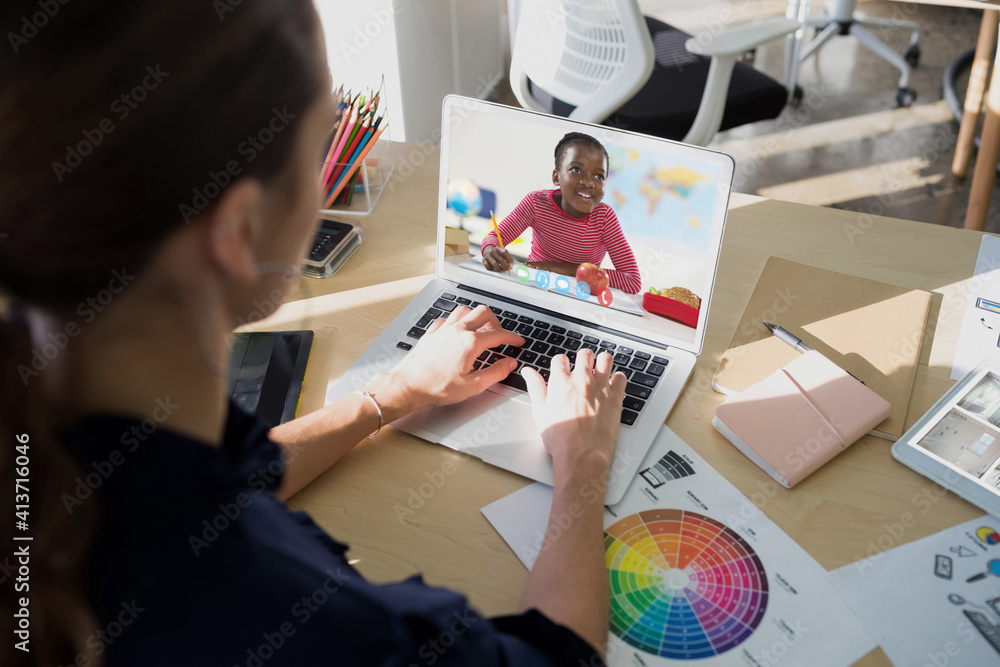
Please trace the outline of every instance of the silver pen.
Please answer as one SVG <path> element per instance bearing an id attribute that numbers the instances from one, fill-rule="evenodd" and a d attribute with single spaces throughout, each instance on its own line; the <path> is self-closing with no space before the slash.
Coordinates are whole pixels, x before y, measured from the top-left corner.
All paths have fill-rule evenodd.
<path id="1" fill-rule="evenodd" d="M 802 353 L 810 351 L 814 349 L 793 334 L 779 326 L 769 322 L 761 320 L 771 333 L 790 346 Z M 844 370 L 852 377 L 864 385 L 865 382 L 845 369 Z"/>
<path id="2" fill-rule="evenodd" d="M 794 335 L 781 327 L 772 323 L 761 320 L 766 328 L 774 335 L 793 348 L 803 353 L 814 350 L 810 346 Z"/>

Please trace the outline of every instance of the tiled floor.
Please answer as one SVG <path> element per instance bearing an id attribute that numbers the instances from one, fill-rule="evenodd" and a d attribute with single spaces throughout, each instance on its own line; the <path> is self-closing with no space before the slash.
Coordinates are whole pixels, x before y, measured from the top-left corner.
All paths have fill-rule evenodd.
<path id="1" fill-rule="evenodd" d="M 799 107 L 787 107 L 779 118 L 720 133 L 711 145 L 731 153 L 738 161 L 735 190 L 775 198 L 961 227 L 964 219 L 971 176 L 960 182 L 950 174 L 958 126 L 942 100 L 942 76 L 945 68 L 963 52 L 975 45 L 982 14 L 976 11 L 888 1 L 858 2 L 858 9 L 870 15 L 913 20 L 920 25 L 921 60 L 911 77 L 911 86 L 919 94 L 911 109 L 896 109 L 896 84 L 899 72 L 851 37 L 835 37 L 801 67 L 798 81 L 806 93 Z M 692 33 L 745 22 L 759 16 L 784 14 L 785 0 L 702 0 L 693 9 L 690 0 L 638 0 L 644 12 Z M 755 66 L 780 80 L 785 45 L 780 40 L 758 49 Z M 876 31 L 876 35 L 901 54 L 910 42 L 908 31 Z M 1000 194 L 993 196 L 987 231 L 1000 233 Z M 813 2 L 812 15 L 821 13 L 822 2 Z M 958 81 L 963 96 L 967 76 Z"/>

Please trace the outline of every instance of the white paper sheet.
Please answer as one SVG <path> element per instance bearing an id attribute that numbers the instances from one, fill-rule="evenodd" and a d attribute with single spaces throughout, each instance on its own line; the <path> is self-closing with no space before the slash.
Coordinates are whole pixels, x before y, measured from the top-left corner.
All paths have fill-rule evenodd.
<path id="1" fill-rule="evenodd" d="M 1000 354 L 1000 270 L 1000 238 L 986 234 L 982 239 L 973 278 L 969 282 L 969 291 L 950 378 L 956 380 L 962 378 L 988 356 Z M 998 304 L 994 308 L 991 303 Z"/>
<path id="2" fill-rule="evenodd" d="M 875 643 L 833 588 L 824 569 L 667 427 L 662 428 L 623 501 L 605 510 L 612 620 L 608 664 L 635 667 L 669 664 L 679 660 L 698 666 L 734 665 L 760 667 L 768 665 L 850 665 L 875 648 Z M 530 570 L 544 539 L 552 495 L 551 487 L 536 483 L 483 508 L 482 512 Z"/>
<path id="3" fill-rule="evenodd" d="M 933 535 L 876 555 L 830 572 L 831 581 L 895 665 L 976 666 L 1000 664 L 1000 521 L 987 515 Z M 983 631 L 977 629 L 973 622 L 974 617 L 985 623 Z M 899 532 L 905 530 L 902 524 L 897 524 Z"/>

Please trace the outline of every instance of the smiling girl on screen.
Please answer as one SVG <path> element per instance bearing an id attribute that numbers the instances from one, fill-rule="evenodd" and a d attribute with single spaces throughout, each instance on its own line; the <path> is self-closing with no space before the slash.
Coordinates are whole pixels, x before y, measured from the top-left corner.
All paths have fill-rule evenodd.
<path id="1" fill-rule="evenodd" d="M 636 261 L 613 210 L 602 202 L 608 169 L 608 153 L 601 143 L 587 134 L 572 132 L 565 135 L 557 144 L 555 150 L 555 168 L 551 176 L 556 189 L 530 192 L 498 226 L 505 244 L 513 241 L 530 226 L 533 231 L 528 266 L 565 275 L 574 276 L 579 265 L 585 262 L 600 265 L 607 253 L 616 268 L 607 270 L 610 287 L 634 294 L 641 290 L 641 282 Z M 483 265 L 491 271 L 507 271 L 514 265 L 510 254 L 500 246 L 494 230 L 482 242 Z"/>

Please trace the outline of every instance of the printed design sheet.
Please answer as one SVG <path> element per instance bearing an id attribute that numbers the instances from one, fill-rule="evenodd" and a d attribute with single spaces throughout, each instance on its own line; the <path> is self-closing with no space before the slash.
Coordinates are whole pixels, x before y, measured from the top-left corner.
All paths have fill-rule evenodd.
<path id="1" fill-rule="evenodd" d="M 895 665 L 941 665 L 974 667 L 1000 663 L 1000 520 L 985 514 L 979 518 L 840 568 L 830 573 L 831 580 Z"/>
<path id="2" fill-rule="evenodd" d="M 824 569 L 667 427 L 663 427 L 621 503 L 605 508 L 605 547 L 610 589 L 610 666 L 663 665 L 678 661 L 700 665 L 742 665 L 761 666 L 778 664 L 849 665 L 876 647 L 874 642 L 834 589 Z M 543 544 L 551 502 L 551 487 L 535 483 L 482 509 L 484 514 L 530 570 Z"/>
<path id="3" fill-rule="evenodd" d="M 969 282 L 969 287 L 959 340 L 956 349 L 951 376 L 953 380 L 961 379 L 988 356 L 1000 356 L 1000 238 L 986 234 L 982 239 L 973 278 Z"/>

